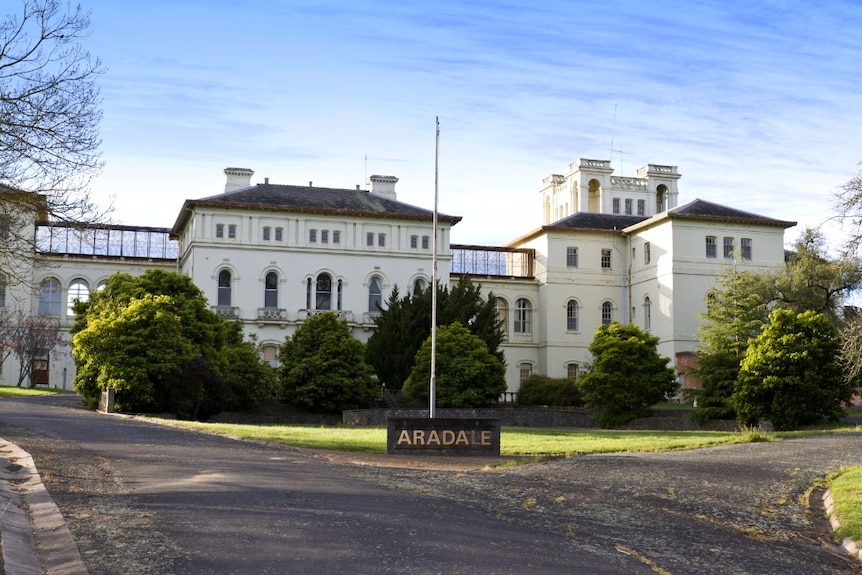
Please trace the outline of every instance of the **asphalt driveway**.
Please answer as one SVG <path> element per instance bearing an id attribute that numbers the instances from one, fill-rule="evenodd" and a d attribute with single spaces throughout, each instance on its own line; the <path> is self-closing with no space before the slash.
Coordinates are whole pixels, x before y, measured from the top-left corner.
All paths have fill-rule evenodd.
<path id="1" fill-rule="evenodd" d="M 390 467 L 372 457 L 344 464 L 291 448 L 230 439 L 75 409 L 62 397 L 0 400 L 0 436 L 30 451 L 73 534 L 90 573 L 259 574 L 263 573 L 544 574 L 664 573 L 673 575 L 710 573 L 767 574 L 860 573 L 860 565 L 829 542 L 819 510 L 808 509 L 811 482 L 845 465 L 862 465 L 862 432 L 679 452 L 585 457 L 496 470 L 447 471 Z"/>

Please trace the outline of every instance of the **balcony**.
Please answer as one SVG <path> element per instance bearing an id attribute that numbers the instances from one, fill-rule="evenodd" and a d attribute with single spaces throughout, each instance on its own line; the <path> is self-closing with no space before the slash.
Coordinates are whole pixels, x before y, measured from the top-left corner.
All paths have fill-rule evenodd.
<path id="1" fill-rule="evenodd" d="M 235 306 L 211 306 L 211 310 L 215 313 L 220 317 L 226 319 L 239 319 L 239 308 Z"/>
<path id="2" fill-rule="evenodd" d="M 170 228 L 141 227 L 113 225 L 79 224 L 63 222 L 46 222 L 36 224 L 35 248 L 38 253 L 43 254 L 123 258 L 157 260 L 175 260 L 178 256 L 178 241 L 170 239 Z"/>
<path id="3" fill-rule="evenodd" d="M 266 307 L 262 308 L 258 308 L 257 317 L 258 321 L 267 321 L 282 322 L 287 321 L 287 310 L 283 308 L 275 308 Z"/>
<path id="4" fill-rule="evenodd" d="M 344 320 L 349 322 L 353 322 L 353 312 L 344 310 L 329 310 L 307 309 L 301 309 L 299 312 L 299 320 L 306 320 L 312 317 L 326 313 L 334 313 L 339 320 Z"/>
<path id="5" fill-rule="evenodd" d="M 452 244 L 450 248 L 452 255 L 450 266 L 450 274 L 456 275 L 460 274 L 490 278 L 533 279 L 535 271 L 535 250 L 530 248 L 512 248 L 481 246 L 473 246 Z"/>

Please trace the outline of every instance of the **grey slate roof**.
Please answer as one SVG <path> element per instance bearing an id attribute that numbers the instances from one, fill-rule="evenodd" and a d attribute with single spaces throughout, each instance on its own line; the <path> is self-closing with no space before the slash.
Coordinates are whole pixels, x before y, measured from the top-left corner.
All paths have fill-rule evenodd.
<path id="1" fill-rule="evenodd" d="M 790 227 L 796 223 L 771 218 L 699 199 L 695 200 L 667 211 L 668 217 L 687 217 L 693 219 L 710 219 L 720 221 L 728 221 L 746 223 L 754 223 Z"/>
<path id="2" fill-rule="evenodd" d="M 347 217 L 376 217 L 430 221 L 433 217 L 432 211 L 370 193 L 365 190 L 270 184 L 265 183 L 238 190 L 195 200 L 186 200 L 182 211 L 173 228 L 174 233 L 178 233 L 188 217 L 189 211 L 196 207 L 218 207 L 301 213 L 313 213 L 327 215 L 341 215 Z M 442 214 L 438 214 L 438 219 L 453 225 L 460 221 L 461 217 Z"/>
<path id="3" fill-rule="evenodd" d="M 617 214 L 610 214 L 583 212 L 580 212 L 543 227 L 544 229 L 571 230 L 621 231 L 626 228 L 649 219 L 644 216 L 637 216 Z"/>
<path id="4" fill-rule="evenodd" d="M 787 228 L 797 224 L 796 222 L 779 220 L 698 199 L 688 203 L 650 217 L 629 215 L 582 212 L 577 213 L 528 233 L 508 243 L 507 245 L 517 244 L 545 231 L 566 231 L 628 233 L 670 219 L 680 219 L 775 226 Z"/>

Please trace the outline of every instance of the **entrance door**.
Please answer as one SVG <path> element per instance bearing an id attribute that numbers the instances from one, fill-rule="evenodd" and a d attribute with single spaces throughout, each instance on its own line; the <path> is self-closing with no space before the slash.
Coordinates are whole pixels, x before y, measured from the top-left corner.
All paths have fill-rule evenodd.
<path id="1" fill-rule="evenodd" d="M 32 361 L 31 378 L 34 387 L 43 386 L 47 387 L 49 384 L 49 359 L 35 359 Z"/>

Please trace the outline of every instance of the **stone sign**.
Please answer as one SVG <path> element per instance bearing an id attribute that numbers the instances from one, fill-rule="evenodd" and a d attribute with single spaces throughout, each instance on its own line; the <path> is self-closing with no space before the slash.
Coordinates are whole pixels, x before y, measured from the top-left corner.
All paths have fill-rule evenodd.
<path id="1" fill-rule="evenodd" d="M 388 418 L 387 423 L 387 454 L 433 455 L 469 455 L 500 456 L 500 423 L 497 419 L 429 418 Z"/>

